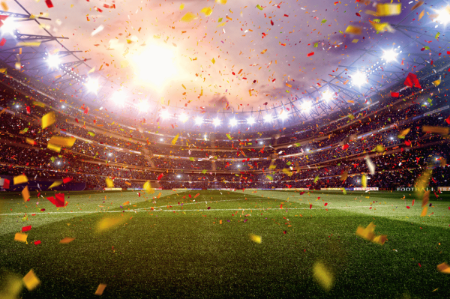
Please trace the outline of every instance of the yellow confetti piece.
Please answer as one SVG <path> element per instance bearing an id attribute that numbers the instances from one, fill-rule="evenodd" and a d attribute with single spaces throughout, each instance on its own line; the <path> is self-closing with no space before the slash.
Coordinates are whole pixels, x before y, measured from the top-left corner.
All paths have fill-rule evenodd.
<path id="1" fill-rule="evenodd" d="M 211 60 L 214 65 L 215 63 L 215 59 L 214 58 Z"/>
<path id="2" fill-rule="evenodd" d="M 356 233 L 356 235 L 366 240 L 371 241 L 373 240 L 374 236 L 375 225 L 371 222 L 366 228 L 359 226 L 358 227 Z"/>
<path id="3" fill-rule="evenodd" d="M 116 217 L 114 218 L 104 218 L 97 223 L 96 231 L 100 233 L 101 232 L 112 229 L 124 223 L 127 219 L 128 218 L 122 217 Z"/>
<path id="4" fill-rule="evenodd" d="M 40 41 L 35 41 L 37 42 L 19 42 L 15 45 L 18 47 L 24 46 L 31 47 L 38 47 L 42 44 L 41 43 Z"/>
<path id="5" fill-rule="evenodd" d="M 127 201 L 122 204 L 123 206 L 130 205 L 130 201 Z"/>
<path id="6" fill-rule="evenodd" d="M 261 244 L 262 242 L 262 237 L 258 235 L 250 234 L 249 235 L 250 240 L 258 244 Z"/>
<path id="7" fill-rule="evenodd" d="M 383 16 L 390 16 L 399 15 L 401 12 L 401 3 L 393 4 L 379 4 L 381 3 L 377 4 L 377 10 L 376 15 L 380 17 Z"/>
<path id="8" fill-rule="evenodd" d="M 108 177 L 105 179 L 105 181 L 108 189 L 109 188 L 114 188 L 114 185 L 113 180 Z"/>
<path id="9" fill-rule="evenodd" d="M 29 191 L 28 186 L 24 186 L 26 187 L 22 190 L 22 195 L 25 202 L 29 200 L 30 199 L 30 195 Z"/>
<path id="10" fill-rule="evenodd" d="M 34 290 L 40 283 L 40 281 L 35 274 L 33 270 L 30 270 L 23 278 L 23 282 L 26 288 L 30 291 Z"/>
<path id="11" fill-rule="evenodd" d="M 24 175 L 18 175 L 20 176 L 15 176 L 13 180 L 14 184 L 15 185 L 19 184 L 26 183 L 28 182 L 28 178 Z"/>
<path id="12" fill-rule="evenodd" d="M 181 21 L 186 22 L 190 22 L 198 17 L 194 14 L 190 12 L 186 13 L 181 19 Z"/>
<path id="13" fill-rule="evenodd" d="M 356 43 L 360 40 L 358 39 L 354 39 L 353 38 L 352 43 Z"/>
<path id="14" fill-rule="evenodd" d="M 171 142 L 172 145 L 175 145 L 179 137 L 179 134 L 177 134 L 173 139 Z"/>
<path id="15" fill-rule="evenodd" d="M 232 139 L 231 135 L 227 133 L 226 135 L 229 140 L 233 140 Z"/>
<path id="16" fill-rule="evenodd" d="M 433 80 L 433 85 L 436 87 L 440 85 L 441 84 L 441 80 L 439 79 L 434 81 Z"/>
<path id="17" fill-rule="evenodd" d="M 201 11 L 205 16 L 209 16 L 211 15 L 213 11 L 211 7 L 206 7 L 201 10 Z"/>
<path id="18" fill-rule="evenodd" d="M 449 133 L 449 129 L 448 127 L 444 127 L 428 126 L 423 126 L 422 128 L 422 132 L 428 132 L 435 133 L 443 135 L 448 135 Z"/>
<path id="19" fill-rule="evenodd" d="M 98 296 L 102 295 L 107 285 L 105 284 L 99 284 L 99 285 L 95 293 L 93 294 L 98 295 L 100 295 Z"/>
<path id="20" fill-rule="evenodd" d="M 423 9 L 419 15 L 418 20 L 422 20 L 420 19 L 423 18 L 424 14 L 424 11 Z"/>
<path id="21" fill-rule="evenodd" d="M 75 241 L 75 238 L 71 238 L 68 237 L 64 238 L 58 243 L 63 244 L 67 244 L 73 241 L 74 239 Z"/>
<path id="22" fill-rule="evenodd" d="M 360 35 L 362 34 L 362 30 L 361 27 L 359 27 L 350 25 L 346 28 L 345 33 L 351 34 Z"/>
<path id="23" fill-rule="evenodd" d="M 8 11 L 9 10 L 8 5 L 4 2 L 2 0 L 1 5 L 4 11 Z"/>
<path id="24" fill-rule="evenodd" d="M 408 128 L 406 129 L 401 131 L 399 135 L 398 134 L 398 138 L 405 138 L 406 135 L 410 132 L 410 128 Z"/>
<path id="25" fill-rule="evenodd" d="M 325 265 L 321 262 L 316 262 L 313 267 L 313 276 L 316 281 L 324 290 L 329 291 L 330 291 L 334 284 L 334 276 Z"/>
<path id="26" fill-rule="evenodd" d="M 69 148 L 73 146 L 76 140 L 76 138 L 69 138 L 57 136 L 52 136 L 49 142 L 48 143 L 59 146 L 63 147 L 67 147 Z"/>
<path id="27" fill-rule="evenodd" d="M 42 124 L 42 129 L 44 129 L 50 126 L 56 122 L 56 117 L 54 112 L 50 112 L 43 116 L 41 120 Z"/>
<path id="28" fill-rule="evenodd" d="M 183 10 L 185 6 L 184 4 L 181 4 L 179 8 L 181 10 Z"/>
<path id="29" fill-rule="evenodd" d="M 444 262 L 445 263 L 442 263 L 438 265 L 437 266 L 437 270 L 442 273 L 450 274 L 450 268 L 448 264 Z"/>
<path id="30" fill-rule="evenodd" d="M 224 22 L 222 23 L 221 23 L 216 27 L 221 27 L 226 25 L 226 23 Z"/>
<path id="31" fill-rule="evenodd" d="M 20 242 L 27 243 L 27 237 L 28 235 L 24 233 L 16 233 L 14 239 L 16 241 Z"/>
<path id="32" fill-rule="evenodd" d="M 36 145 L 37 144 L 36 141 L 29 138 L 26 138 L 26 142 L 31 145 Z"/>
<path id="33" fill-rule="evenodd" d="M 223 5 L 227 3 L 227 0 L 216 0 L 217 3 L 222 4 L 223 4 Z"/>
<path id="34" fill-rule="evenodd" d="M 385 149 L 383 145 L 377 145 L 375 149 L 376 151 L 382 153 L 380 152 L 384 152 Z"/>
<path id="35" fill-rule="evenodd" d="M 143 188 L 148 194 L 152 194 L 155 193 L 155 189 L 151 187 L 151 185 L 150 181 L 146 181 L 143 186 Z"/>
<path id="36" fill-rule="evenodd" d="M 367 179 L 366 175 L 363 174 L 361 178 L 361 183 L 363 188 L 366 188 L 367 186 Z"/>
<path id="37" fill-rule="evenodd" d="M 47 146 L 47 148 L 58 153 L 61 151 L 61 147 L 59 147 L 59 146 L 48 143 Z"/>
<path id="38" fill-rule="evenodd" d="M 5 271 L 1 276 L 0 274 L 0 298 L 11 299 L 21 298 L 19 296 L 19 295 L 22 290 L 23 286 L 23 282 L 22 277 L 16 274 L 10 273 Z"/>

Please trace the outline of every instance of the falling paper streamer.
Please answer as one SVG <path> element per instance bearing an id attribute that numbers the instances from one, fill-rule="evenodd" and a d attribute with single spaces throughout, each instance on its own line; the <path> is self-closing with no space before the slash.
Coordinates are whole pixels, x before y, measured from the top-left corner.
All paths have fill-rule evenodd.
<path id="1" fill-rule="evenodd" d="M 442 273 L 449 274 L 450 274 L 450 268 L 448 264 L 444 262 L 445 263 L 442 263 L 438 265 L 437 266 L 437 270 Z"/>
<path id="2" fill-rule="evenodd" d="M 16 233 L 15 236 L 14 240 L 20 242 L 27 243 L 27 239 L 28 235 L 24 233 Z"/>
<path id="3" fill-rule="evenodd" d="M 30 270 L 23 278 L 23 282 L 26 288 L 30 291 L 34 290 L 40 284 L 40 280 L 38 278 L 35 274 L 33 270 Z"/>
<path id="4" fill-rule="evenodd" d="M 172 145 L 175 145 L 179 137 L 179 134 L 178 134 L 173 138 L 172 142 L 171 140 Z"/>
<path id="5" fill-rule="evenodd" d="M 59 186 L 64 182 L 60 181 L 56 181 L 54 182 L 50 185 L 48 189 L 51 189 Z"/>
<path id="6" fill-rule="evenodd" d="M 15 176 L 13 180 L 14 184 L 15 185 L 19 184 L 26 183 L 28 182 L 28 178 L 24 175 L 18 175 L 20 176 Z"/>
<path id="7" fill-rule="evenodd" d="M 114 188 L 114 184 L 112 180 L 112 178 L 111 180 L 108 176 L 105 180 L 107 187 L 108 188 Z"/>
<path id="8" fill-rule="evenodd" d="M 101 232 L 112 229 L 120 225 L 126 221 L 128 219 L 124 217 L 117 217 L 115 218 L 104 218 L 97 223 L 97 232 Z"/>
<path id="9" fill-rule="evenodd" d="M 62 244 L 67 244 L 75 240 L 75 238 L 71 238 L 68 237 L 64 238 L 62 240 L 61 239 L 59 243 Z"/>
<path id="10" fill-rule="evenodd" d="M 371 175 L 374 175 L 375 173 L 375 165 L 372 161 L 369 156 L 366 156 L 365 158 L 367 166 Z"/>
<path id="11" fill-rule="evenodd" d="M 334 284 L 334 276 L 328 268 L 321 262 L 315 262 L 314 266 L 313 267 L 313 276 L 317 283 L 326 291 L 330 291 L 332 288 Z"/>
<path id="12" fill-rule="evenodd" d="M 57 136 L 52 136 L 49 142 L 47 143 L 52 144 L 58 146 L 65 147 L 69 148 L 73 146 L 76 140 L 76 138 L 69 138 Z"/>
<path id="13" fill-rule="evenodd" d="M 105 284 L 99 284 L 99 285 L 95 293 L 94 294 L 99 296 L 102 295 L 107 285 Z"/>
<path id="14" fill-rule="evenodd" d="M 261 244 L 262 240 L 262 237 L 258 235 L 253 234 L 249 234 L 249 236 L 250 240 L 258 244 Z"/>
<path id="15" fill-rule="evenodd" d="M 54 112 L 51 112 L 44 115 L 41 120 L 42 124 L 42 129 L 44 129 L 50 126 L 56 122 L 56 117 Z"/>
<path id="16" fill-rule="evenodd" d="M 423 126 L 422 128 L 422 132 L 428 132 L 435 133 L 443 135 L 448 135 L 449 133 L 449 129 L 448 127 L 444 127 L 428 126 Z"/>
<path id="17" fill-rule="evenodd" d="M 91 36 L 93 36 L 101 32 L 102 30 L 103 32 L 104 27 L 105 26 L 101 25 L 95 29 L 91 34 Z"/>

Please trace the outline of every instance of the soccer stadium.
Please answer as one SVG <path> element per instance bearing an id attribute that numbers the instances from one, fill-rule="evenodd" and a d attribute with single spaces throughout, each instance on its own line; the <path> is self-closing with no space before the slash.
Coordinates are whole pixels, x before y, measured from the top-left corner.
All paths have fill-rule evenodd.
<path id="1" fill-rule="evenodd" d="M 391 0 L 287 0 L 282 2 L 266 0 L 114 1 L 0 0 L 0 299 L 37 298 L 445 298 L 450 298 L 450 101 L 450 37 L 450 4 L 445 1 Z"/>

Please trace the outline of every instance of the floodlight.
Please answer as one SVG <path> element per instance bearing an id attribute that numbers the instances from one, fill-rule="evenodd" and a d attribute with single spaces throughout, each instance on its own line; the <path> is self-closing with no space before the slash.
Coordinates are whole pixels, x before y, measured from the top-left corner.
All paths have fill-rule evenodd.
<path id="1" fill-rule="evenodd" d="M 118 105 L 122 106 L 122 107 L 124 106 L 125 96 L 124 92 L 122 91 L 116 91 L 111 98 L 111 101 Z"/>
<path id="2" fill-rule="evenodd" d="M 219 118 L 215 118 L 214 120 L 213 118 L 213 125 L 215 126 L 219 126 L 221 124 L 221 120 Z"/>
<path id="3" fill-rule="evenodd" d="M 13 18 L 9 17 L 8 18 L 1 20 L 0 21 L 1 23 L 2 21 L 1 30 L 2 34 L 8 33 L 12 35 L 13 35 L 16 29 L 16 23 Z"/>
<path id="4" fill-rule="evenodd" d="M 162 119 L 166 119 L 170 117 L 170 114 L 168 110 L 162 110 L 160 114 L 160 115 Z"/>
<path id="5" fill-rule="evenodd" d="M 195 120 L 195 124 L 197 125 L 201 125 L 203 122 L 203 118 L 201 117 L 196 117 Z"/>
<path id="6" fill-rule="evenodd" d="M 179 118 L 180 118 L 180 119 L 183 123 L 187 121 L 189 118 L 187 114 L 183 113 L 182 113 Z"/>
<path id="7" fill-rule="evenodd" d="M 327 89 L 324 93 L 323 91 L 322 99 L 326 101 L 327 102 L 329 102 L 333 97 L 333 92 L 332 92 Z"/>
<path id="8" fill-rule="evenodd" d="M 287 119 L 289 115 L 288 114 L 284 109 L 279 116 L 279 118 L 283 121 Z"/>
<path id="9" fill-rule="evenodd" d="M 56 55 L 49 55 L 46 60 L 50 68 L 56 68 L 60 65 L 61 61 L 59 57 Z"/>
<path id="10" fill-rule="evenodd" d="M 99 85 L 98 80 L 94 79 L 89 79 L 85 84 L 87 88 L 88 92 L 98 93 L 97 92 L 99 88 Z"/>
<path id="11" fill-rule="evenodd" d="M 366 75 L 360 72 L 358 72 L 353 75 L 352 76 L 352 83 L 357 86 L 360 87 L 368 82 L 367 81 Z"/>
<path id="12" fill-rule="evenodd" d="M 396 57 L 398 56 L 398 52 L 397 54 L 394 50 L 386 50 L 388 51 L 384 51 L 383 54 L 382 58 L 387 62 L 396 61 Z"/>
<path id="13" fill-rule="evenodd" d="M 437 23 L 445 25 L 450 22 L 450 6 L 447 6 L 447 7 L 436 12 L 438 16 L 434 19 Z"/>
<path id="14" fill-rule="evenodd" d="M 148 110 L 150 108 L 148 103 L 144 101 L 140 102 L 137 106 L 137 107 L 140 111 L 141 112 L 146 113 Z"/>
<path id="15" fill-rule="evenodd" d="M 247 123 L 250 125 L 252 125 L 257 121 L 253 118 L 255 117 L 250 117 L 247 119 Z"/>
<path id="16" fill-rule="evenodd" d="M 234 118 L 230 120 L 230 125 L 232 126 L 236 126 L 238 123 L 237 119 Z"/>
<path id="17" fill-rule="evenodd" d="M 308 112 L 310 111 L 312 107 L 312 103 L 310 101 L 306 101 L 302 103 L 302 109 L 306 111 L 304 112 Z"/>
<path id="18" fill-rule="evenodd" d="M 272 115 L 270 114 L 266 114 L 263 119 L 265 120 L 263 121 L 269 123 L 273 121 Z"/>

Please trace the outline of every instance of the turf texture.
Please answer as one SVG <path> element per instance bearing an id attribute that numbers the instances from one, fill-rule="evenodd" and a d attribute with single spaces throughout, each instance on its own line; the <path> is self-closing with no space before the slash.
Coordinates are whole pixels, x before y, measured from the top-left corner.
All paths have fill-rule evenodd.
<path id="1" fill-rule="evenodd" d="M 24 298 L 100 298 L 94 294 L 100 283 L 107 284 L 102 298 L 386 298 L 450 298 L 450 275 L 437 272 L 436 265 L 450 261 L 450 195 L 440 194 L 438 199 L 431 193 L 428 215 L 420 218 L 421 202 L 413 194 L 405 192 L 350 192 L 346 195 L 336 192 L 311 191 L 303 194 L 293 191 L 247 191 L 160 191 L 150 195 L 133 192 L 74 192 L 66 194 L 67 208 L 57 208 L 44 198 L 32 193 L 32 200 L 25 203 L 19 194 L 4 193 L 0 195 L 0 260 L 2 272 L 0 279 L 8 272 L 23 276 L 32 268 L 42 283 L 33 291 L 23 290 L 20 295 Z M 384 245 L 374 244 L 355 235 L 358 226 L 366 226 L 372 222 L 376 225 L 375 234 L 386 234 L 388 239 Z M 318 262 L 324 263 L 334 279 L 333 287 L 328 291 L 324 290 L 313 277 L 313 265 Z M 14 240 L 15 233 L 30 225 L 28 244 Z M 98 224 L 110 218 L 121 220 L 115 227 L 99 232 Z M 261 236 L 262 243 L 252 242 L 250 234 Z M 65 237 L 76 238 L 68 244 L 59 244 Z M 38 246 L 33 243 L 37 240 L 42 241 Z M 53 196 L 49 191 L 45 196 Z"/>

